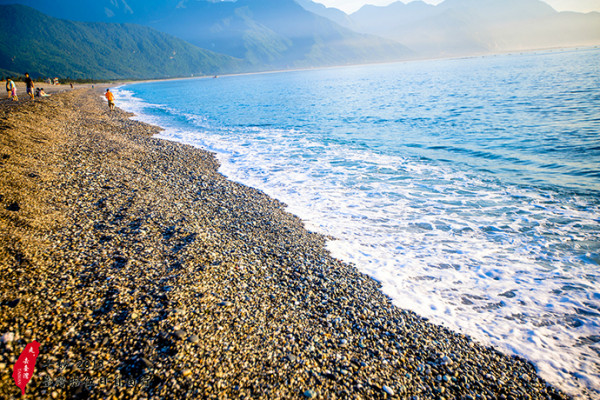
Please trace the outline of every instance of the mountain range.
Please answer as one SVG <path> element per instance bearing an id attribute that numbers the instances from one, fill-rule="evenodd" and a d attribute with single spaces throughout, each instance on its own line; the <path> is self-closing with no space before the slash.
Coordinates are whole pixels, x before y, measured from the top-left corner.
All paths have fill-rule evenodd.
<path id="1" fill-rule="evenodd" d="M 181 2 L 177 8 L 157 21 L 149 22 L 150 26 L 163 30 L 200 47 L 216 51 L 245 60 L 257 68 L 290 68 L 350 64 L 399 60 L 412 55 L 411 51 L 398 42 L 352 31 L 337 24 L 328 19 L 307 11 L 294 0 L 242 0 L 223 2 L 191 1 Z"/>
<path id="2" fill-rule="evenodd" d="M 0 0 L 0 4 L 15 3 L 25 4 L 62 21 L 63 28 L 100 29 L 99 23 L 110 32 L 110 38 L 104 38 L 103 43 L 118 54 L 141 50 L 131 48 L 137 40 L 147 41 L 143 48 L 153 48 L 153 60 L 171 59 L 166 42 L 176 39 L 186 41 L 184 52 L 213 59 L 212 68 L 190 66 L 191 59 L 183 62 L 179 75 L 188 75 L 194 71 L 264 70 L 280 68 L 312 67 L 390 61 L 414 58 L 459 56 L 566 46 L 600 45 L 600 13 L 559 13 L 540 0 L 446 0 L 434 7 L 419 0 L 406 4 L 399 1 L 385 7 L 367 6 L 350 15 L 308 0 L 93 0 Z M 29 47 L 22 39 L 27 38 L 34 47 L 37 41 L 61 42 L 60 38 L 27 32 L 26 24 L 11 24 L 12 39 L 22 44 L 18 48 Z M 85 54 L 88 36 L 61 32 L 69 38 L 70 48 L 81 47 Z M 64 47 L 53 47 L 51 52 L 44 44 L 45 53 L 49 56 L 59 54 L 67 65 L 72 55 L 64 53 Z M 165 53 L 159 52 L 156 46 L 152 47 L 147 35 L 155 35 Z M 121 36 L 129 43 L 127 50 L 116 39 Z M 129 77 L 132 69 L 114 72 Z M 81 21 L 74 25 L 67 25 L 65 20 Z M 139 62 L 146 60 L 139 52 Z M 3 27 L 3 43 L 7 37 Z M 99 46 L 98 41 L 92 41 L 93 46 Z"/>
<path id="3" fill-rule="evenodd" d="M 252 70 L 307 67 L 389 61 L 404 59 L 412 55 L 411 51 L 396 41 L 356 32 L 306 10 L 293 0 L 249 0 L 227 1 L 185 0 L 98 0 L 91 2 L 83 2 L 79 0 L 17 0 L 17 2 L 30 6 L 54 17 L 78 21 L 124 23 L 133 23 L 150 27 L 177 37 L 199 47 L 245 60 Z M 1 0 L 0 4 L 14 1 Z"/>
<path id="4" fill-rule="evenodd" d="M 87 23 L 56 19 L 26 6 L 18 5 L 7 5 L 0 8 L 0 75 L 22 75 L 26 70 L 34 76 L 108 80 L 128 78 L 139 79 L 176 77 L 240 71 L 244 64 L 241 60 L 228 56 L 201 49 L 182 40 L 147 27 L 131 24 Z"/>
<path id="5" fill-rule="evenodd" d="M 435 7 L 420 1 L 415 1 L 405 4 L 399 1 L 384 7 L 365 6 L 348 17 L 348 26 L 360 32 L 372 34 L 395 40 L 405 45 L 424 57 L 458 56 L 546 48 L 595 45 L 600 44 L 600 13 L 591 13 L 557 12 L 542 0 L 446 0 Z"/>

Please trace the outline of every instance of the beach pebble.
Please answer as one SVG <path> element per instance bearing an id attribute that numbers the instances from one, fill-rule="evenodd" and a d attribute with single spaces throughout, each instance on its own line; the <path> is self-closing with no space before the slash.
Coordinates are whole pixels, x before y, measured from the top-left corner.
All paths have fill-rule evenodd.
<path id="1" fill-rule="evenodd" d="M 395 394 L 394 390 L 392 389 L 388 386 L 384 385 L 382 388 L 383 391 L 387 394 L 391 396 L 394 396 Z"/>
<path id="2" fill-rule="evenodd" d="M 144 368 L 152 368 L 153 366 L 152 362 L 147 359 L 148 358 L 142 357 L 141 356 L 140 361 L 141 361 Z"/>
<path id="3" fill-rule="evenodd" d="M 569 398 L 540 379 L 532 365 L 519 358 L 507 356 L 398 307 L 381 290 L 381 284 L 358 271 L 355 266 L 333 258 L 327 248 L 329 238 L 307 230 L 302 220 L 286 211 L 286 205 L 263 192 L 226 179 L 214 154 L 201 149 L 153 137 L 161 130 L 131 119 L 121 109 L 109 114 L 97 91 L 77 89 L 34 104 L 19 105 L 4 115 L 0 147 L 11 154 L 0 183 L 4 206 L 15 200 L 28 199 L 18 207 L 27 213 L 27 221 L 19 220 L 20 214 L 4 211 L 2 245 L 0 264 L 3 270 L 0 291 L 4 296 L 0 320 L 2 363 L 11 368 L 26 342 L 13 347 L 22 331 L 26 340 L 40 338 L 40 369 L 51 379 L 73 377 L 71 365 L 80 362 L 82 376 L 91 378 L 95 387 L 76 396 L 96 399 L 203 398 L 317 398 L 375 399 L 384 397 L 429 398 L 464 398 L 480 396 L 565 400 Z M 0 381 L 0 398 L 14 398 L 16 388 L 11 378 Z M 32 397 L 68 398 L 67 388 L 52 387 L 49 392 L 35 392 Z M 135 382 L 131 388 L 120 387 L 110 380 L 118 377 Z M 34 181 L 26 176 L 33 170 L 39 175 Z M 41 374 L 31 391 L 44 382 Z M 18 300 L 13 309 L 7 302 Z"/>
<path id="4" fill-rule="evenodd" d="M 5 343 L 10 343 L 10 342 L 14 341 L 15 336 L 13 332 L 7 332 L 0 338 L 0 342 Z"/>
<path id="5" fill-rule="evenodd" d="M 179 330 L 175 330 L 174 333 L 175 337 L 179 340 L 184 340 L 186 337 L 186 332 L 183 330 L 177 329 Z"/>

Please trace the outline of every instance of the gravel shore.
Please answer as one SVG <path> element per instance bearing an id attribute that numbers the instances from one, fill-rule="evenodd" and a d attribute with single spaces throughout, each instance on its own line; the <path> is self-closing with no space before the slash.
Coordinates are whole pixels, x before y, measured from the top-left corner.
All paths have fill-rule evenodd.
<path id="1" fill-rule="evenodd" d="M 325 249 L 325 237 L 307 231 L 299 219 L 285 211 L 285 205 L 255 189 L 231 182 L 217 172 L 218 163 L 212 153 L 152 137 L 159 129 L 130 119 L 130 115 L 119 110 L 109 113 L 99 90 L 82 89 L 58 94 L 40 101 L 0 106 L 0 372 L 0 398 L 15 399 L 21 395 L 12 378 L 12 367 L 27 343 L 35 339 L 42 345 L 33 377 L 26 390 L 29 399 L 194 399 L 198 398 L 319 399 L 564 399 L 569 397 L 546 384 L 527 361 L 502 354 L 397 307 L 380 291 L 379 284 L 352 266 L 333 259 Z"/>

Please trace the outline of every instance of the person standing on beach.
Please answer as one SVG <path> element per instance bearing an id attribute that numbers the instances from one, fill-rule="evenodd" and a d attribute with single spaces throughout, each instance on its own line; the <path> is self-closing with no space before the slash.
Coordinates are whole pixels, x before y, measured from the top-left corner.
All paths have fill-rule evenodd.
<path id="1" fill-rule="evenodd" d="M 25 77 L 26 89 L 27 93 L 31 98 L 33 102 L 34 100 L 34 83 L 32 79 L 30 77 L 28 73 L 25 73 Z"/>
<path id="2" fill-rule="evenodd" d="M 16 84 L 11 79 L 7 79 L 6 87 L 7 89 L 9 98 L 12 98 L 13 101 L 18 101 Z"/>
<path id="3" fill-rule="evenodd" d="M 112 92 L 110 92 L 110 89 L 107 89 L 105 95 L 106 99 L 108 100 L 108 104 L 110 111 L 113 111 L 115 107 L 114 98 L 114 96 Z"/>

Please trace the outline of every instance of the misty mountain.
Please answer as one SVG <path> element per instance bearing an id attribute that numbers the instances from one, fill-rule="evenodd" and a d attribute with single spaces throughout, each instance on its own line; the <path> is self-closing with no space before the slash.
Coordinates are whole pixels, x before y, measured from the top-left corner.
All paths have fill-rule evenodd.
<path id="1" fill-rule="evenodd" d="M 225 55 L 218 54 L 198 48 L 182 40 L 147 27 L 130 24 L 95 23 L 75 22 L 57 19 L 25 6 L 19 5 L 0 6 L 0 72 L 4 75 L 22 75 L 26 70 L 33 76 L 54 76 L 76 78 L 112 79 L 135 78 L 145 79 L 234 72 L 241 68 L 241 61 Z"/>
<path id="2" fill-rule="evenodd" d="M 350 15 L 354 29 L 364 33 L 368 33 L 399 41 L 423 56 L 470 55 L 474 54 L 566 46 L 593 45 L 600 43 L 600 13 L 585 14 L 568 12 L 557 12 L 544 2 L 537 0 L 447 0 L 436 6 L 429 5 L 421 1 L 416 1 L 406 4 L 397 1 L 385 7 L 367 6 Z"/>
<path id="3" fill-rule="evenodd" d="M 81 21 L 125 22 L 145 25 L 180 38 L 199 47 L 246 60 L 256 69 L 320 66 L 365 63 L 404 59 L 412 54 L 410 50 L 395 41 L 353 31 L 323 17 L 306 10 L 293 0 L 247 0 L 225 1 L 189 0 L 96 0 L 92 2 L 69 0 L 19 0 L 55 17 Z"/>
<path id="4" fill-rule="evenodd" d="M 446 0 L 435 7 L 420 1 L 405 3 L 398 1 L 385 7 L 365 6 L 349 16 L 337 9 L 325 7 L 310 0 L 247 0 L 225 1 L 192 0 L 95 0 L 90 2 L 78 0 L 0 0 L 0 3 L 13 2 L 28 4 L 53 16 L 80 21 L 134 23 L 151 27 L 179 38 L 199 47 L 246 60 L 253 70 L 280 68 L 335 65 L 397 60 L 412 57 L 432 57 L 470 55 L 543 48 L 600 44 L 600 13 L 582 14 L 556 11 L 540 0 Z"/>
<path id="5" fill-rule="evenodd" d="M 346 28 L 353 29 L 354 22 L 352 20 L 346 13 L 336 8 L 328 7 L 324 6 L 323 4 L 317 3 L 311 0 L 295 0 L 298 4 L 306 10 L 320 16 L 327 18 L 332 21 Z"/>
<path id="6" fill-rule="evenodd" d="M 391 40 L 386 40 L 370 35 L 358 34 L 331 21 L 306 10 L 293 0 L 239 0 L 235 2 L 225 2 L 215 3 L 203 1 L 188 1 L 186 5 L 162 20 L 155 26 L 198 46 L 247 60 L 254 65 L 280 68 L 350 64 L 404 59 L 411 54 L 407 48 Z"/>

